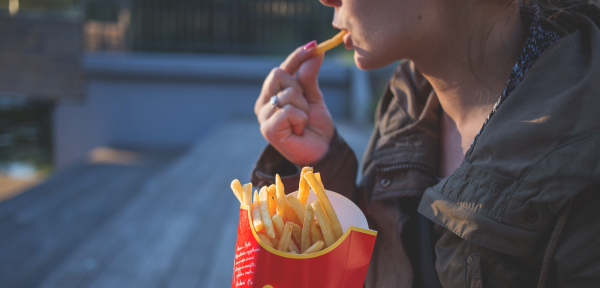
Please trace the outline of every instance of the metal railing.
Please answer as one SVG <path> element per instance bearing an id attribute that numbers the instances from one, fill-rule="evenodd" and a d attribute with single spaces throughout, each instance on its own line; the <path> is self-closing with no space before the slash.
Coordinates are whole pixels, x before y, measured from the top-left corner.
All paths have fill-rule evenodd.
<path id="1" fill-rule="evenodd" d="M 119 1 L 93 0 L 88 2 L 86 11 L 87 19 L 84 29 L 86 34 L 86 47 L 91 50 L 123 50 L 165 52 L 257 54 L 286 54 L 296 47 L 312 40 L 324 41 L 337 33 L 331 26 L 333 10 L 324 6 L 315 0 L 141 0 Z"/>

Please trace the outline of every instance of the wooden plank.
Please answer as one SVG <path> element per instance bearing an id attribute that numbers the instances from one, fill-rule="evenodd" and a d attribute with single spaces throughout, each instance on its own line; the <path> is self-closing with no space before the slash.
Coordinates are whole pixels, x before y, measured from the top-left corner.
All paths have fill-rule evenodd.
<path id="1" fill-rule="evenodd" d="M 164 219 L 176 218 L 181 217 L 185 218 L 187 213 L 195 214 L 194 218 L 198 223 L 204 219 L 214 219 L 214 217 L 205 213 L 210 210 L 211 204 L 222 209 L 218 201 L 212 203 L 208 201 L 214 199 L 214 193 L 220 193 L 224 188 L 227 192 L 226 196 L 231 196 L 228 192 L 229 183 L 232 179 L 230 175 L 236 173 L 240 166 L 232 163 L 250 160 L 261 150 L 264 141 L 251 141 L 249 130 L 257 134 L 258 129 L 247 130 L 245 124 L 240 127 L 228 126 L 218 130 L 216 134 L 208 137 L 214 145 L 193 151 L 177 169 L 187 171 L 183 174 L 178 173 L 177 183 L 182 186 L 168 187 L 171 194 L 181 187 L 188 195 L 178 201 L 174 211 L 163 212 L 165 216 L 155 224 L 159 227 L 164 225 Z M 130 245 L 137 247 L 146 247 L 141 250 L 124 249 L 127 256 L 120 257 L 113 262 L 91 287 L 121 286 L 126 285 L 132 287 L 147 287 L 166 282 L 169 276 L 169 267 L 180 262 L 176 256 L 172 259 L 160 259 L 159 255 L 168 255 L 168 253 L 162 253 L 160 245 L 155 240 L 149 243 L 142 240 L 151 237 L 161 238 L 160 234 L 146 235 L 142 234 L 135 237 L 140 239 L 139 243 Z M 171 251 L 172 254 L 185 255 L 183 241 L 179 241 L 171 246 L 168 244 L 161 248 Z M 247 148 L 251 146 L 239 145 L 238 139 L 245 139 L 252 143 L 261 143 L 254 152 Z M 207 239 L 203 244 L 210 248 L 223 239 L 217 238 Z M 136 258 L 145 263 L 141 266 L 138 261 L 132 263 L 127 260 L 132 258 Z M 152 263 L 160 263 L 165 262 L 161 269 L 157 269 Z M 152 213 L 161 214 L 160 208 L 154 208 Z M 122 269 L 127 269 L 137 274 L 129 272 L 125 276 Z M 251 164 L 247 166 L 246 176 L 250 173 Z M 199 166 L 198 163 L 215 163 L 212 165 L 205 165 Z M 209 266 L 210 258 L 202 257 Z M 191 237 L 190 233 L 185 233 L 180 237 Z M 167 226 L 174 225 L 173 222 L 168 221 Z M 203 273 L 197 273 L 198 277 L 202 277 Z M 190 192 L 201 188 L 196 192 Z"/>
<path id="2" fill-rule="evenodd" d="M 50 99 L 81 99 L 84 94 L 84 80 L 81 67 L 82 35 L 81 24 L 77 22 L 51 20 L 29 19 L 5 16 L 0 16 L 0 43 L 0 93 L 20 94 L 26 96 Z"/>
<path id="3" fill-rule="evenodd" d="M 145 167 L 114 165 L 83 165 L 59 174 L 49 185 L 43 184 L 35 188 L 37 198 L 28 196 L 29 192 L 25 192 L 22 197 L 14 198 L 23 205 L 1 205 L 0 210 L 4 207 L 12 208 L 12 213 L 4 212 L 0 222 L 0 231 L 3 231 L 0 241 L 0 281 L 4 287 L 35 287 L 73 250 L 117 211 L 121 209 L 139 190 L 140 180 L 148 177 L 154 173 L 157 167 Z M 32 200 L 28 207 L 25 201 L 19 199 Z"/>
<path id="4" fill-rule="evenodd" d="M 228 208 L 227 215 L 235 215 L 227 219 L 223 224 L 224 228 L 221 235 L 218 237 L 221 239 L 214 248 L 214 256 L 211 260 L 208 267 L 211 268 L 207 276 L 207 277 L 199 279 L 199 284 L 193 287 L 229 287 L 232 281 L 237 233 L 239 209 L 234 209 Z"/>
<path id="5" fill-rule="evenodd" d="M 244 124 L 221 127 L 201 141 L 188 153 L 147 184 L 146 187 L 130 205 L 87 241 L 47 278 L 40 287 L 141 287 L 166 286 L 182 267 L 182 259 L 188 256 L 201 237 L 200 233 L 209 227 L 204 220 L 215 218 L 211 211 L 221 212 L 223 206 L 232 205 L 234 210 L 239 207 L 229 189 L 229 184 L 233 177 L 247 180 L 253 162 L 265 143 L 259 133 L 257 124 Z M 77 269 L 86 264 L 86 259 L 94 259 L 95 269 Z M 254 145 L 239 145 L 239 139 L 245 139 Z M 136 226 L 136 231 L 118 229 L 126 226 Z M 213 238 L 214 243 L 203 243 L 212 248 L 221 238 Z M 115 237 L 123 241 L 109 241 Z M 199 278 L 200 272 L 192 275 Z M 198 258 L 203 259 L 202 255 L 195 254 Z M 248 163 L 244 165 L 236 165 L 236 163 Z M 223 227 L 207 229 L 224 229 Z M 211 198 L 216 202 L 208 202 Z"/>

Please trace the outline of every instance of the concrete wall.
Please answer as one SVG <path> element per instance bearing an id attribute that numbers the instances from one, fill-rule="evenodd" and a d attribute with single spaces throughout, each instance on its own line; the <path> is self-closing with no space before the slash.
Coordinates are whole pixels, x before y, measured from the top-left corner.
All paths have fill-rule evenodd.
<path id="1" fill-rule="evenodd" d="M 253 110 L 254 103 L 261 89 L 263 80 L 272 68 L 279 65 L 283 58 L 266 58 L 231 56 L 144 54 L 90 54 L 83 57 L 83 66 L 88 79 L 85 100 L 58 103 L 55 112 L 55 162 L 58 169 L 84 159 L 88 151 L 94 147 L 108 145 L 120 147 L 175 149 L 186 147 L 201 137 L 219 122 L 234 118 L 244 118 L 255 121 Z M 338 119 L 348 117 L 351 76 L 350 69 L 334 61 L 325 61 L 318 79 L 333 117 Z"/>

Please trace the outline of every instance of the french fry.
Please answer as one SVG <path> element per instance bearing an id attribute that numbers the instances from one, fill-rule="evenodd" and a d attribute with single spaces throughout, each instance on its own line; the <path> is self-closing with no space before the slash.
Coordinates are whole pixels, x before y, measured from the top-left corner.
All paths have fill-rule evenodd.
<path id="1" fill-rule="evenodd" d="M 257 232 L 262 231 L 264 227 L 261 217 L 258 193 L 255 189 L 253 197 L 253 201 L 251 209 L 253 221 L 253 224 Z"/>
<path id="2" fill-rule="evenodd" d="M 315 176 L 310 170 L 305 175 L 305 177 L 323 207 L 327 217 L 329 217 L 329 221 L 331 221 L 331 226 L 336 240 L 342 236 L 344 232 L 341 226 L 341 224 L 327 196 L 324 188 L 321 182 L 318 181 Z M 321 227 L 325 225 L 321 219 L 317 218 Z M 325 242 L 329 246 L 327 242 L 327 237 Z M 314 210 L 314 204 L 313 207 Z"/>
<path id="3" fill-rule="evenodd" d="M 326 217 L 325 213 L 318 200 L 319 199 L 315 199 L 315 200 L 311 202 L 312 207 L 319 222 L 325 243 L 328 247 L 335 243 L 336 239 L 329 224 L 325 218 Z"/>
<path id="4" fill-rule="evenodd" d="M 287 205 L 286 208 L 286 214 L 287 220 L 292 222 L 296 224 L 301 226 L 302 225 L 302 221 L 299 219 L 294 210 L 291 206 Z"/>
<path id="5" fill-rule="evenodd" d="M 238 179 L 231 181 L 231 188 L 241 204 L 248 205 L 252 217 L 251 221 L 259 239 L 263 244 L 283 252 L 293 254 L 303 254 L 314 253 L 334 244 L 343 234 L 339 220 L 327 195 L 319 173 L 313 171 L 313 167 L 304 167 L 301 172 L 301 178 L 297 195 L 285 195 L 284 186 L 280 176 L 276 173 L 275 184 L 268 186 L 261 187 L 260 192 L 255 191 L 252 194 L 252 183 L 241 185 Z M 318 198 L 307 204 L 308 195 L 311 188 Z"/>
<path id="6" fill-rule="evenodd" d="M 289 242 L 291 241 L 292 227 L 290 223 L 286 223 L 283 232 L 279 241 L 279 244 L 277 250 L 284 252 L 287 252 L 289 248 Z"/>
<path id="7" fill-rule="evenodd" d="M 303 206 L 307 204 L 306 203 L 309 193 L 310 189 L 310 187 L 308 183 L 304 177 L 304 174 L 308 171 L 313 171 L 313 167 L 303 167 L 301 171 L 300 178 L 299 186 L 297 196 L 298 199 Z"/>
<path id="8" fill-rule="evenodd" d="M 276 215 L 276 203 L 274 199 L 274 197 L 272 197 L 269 195 L 268 194 L 269 208 L 269 212 L 272 217 L 275 213 Z"/>
<path id="9" fill-rule="evenodd" d="M 250 183 L 248 183 L 243 185 L 243 203 L 248 206 L 251 207 L 252 201 L 252 184 Z"/>
<path id="10" fill-rule="evenodd" d="M 231 188 L 234 194 L 241 204 L 244 204 L 243 197 L 243 189 L 241 184 L 238 179 L 236 179 L 231 182 Z"/>
<path id="11" fill-rule="evenodd" d="M 282 235 L 284 228 L 284 223 L 280 215 L 276 214 L 271 218 L 276 231 L 277 236 L 278 235 Z"/>
<path id="12" fill-rule="evenodd" d="M 292 223 L 296 224 L 300 226 L 302 226 L 303 221 L 300 220 L 297 215 L 294 214 L 292 220 L 291 219 Z"/>
<path id="13" fill-rule="evenodd" d="M 311 246 L 305 251 L 301 254 L 307 254 L 314 253 L 319 251 L 323 248 L 324 244 L 324 242 L 322 241 L 317 241 L 316 243 Z"/>
<path id="14" fill-rule="evenodd" d="M 335 47 L 343 42 L 343 36 L 349 31 L 345 30 L 343 30 L 330 39 L 323 42 L 318 45 L 316 49 L 316 53 L 319 54 L 323 53 Z"/>
<path id="15" fill-rule="evenodd" d="M 274 248 L 273 244 L 268 236 L 264 234 L 260 233 L 257 234 L 261 241 L 262 241 L 267 245 L 272 248 Z"/>
<path id="16" fill-rule="evenodd" d="M 311 243 L 313 244 L 317 242 L 318 241 L 324 241 L 324 240 L 319 229 L 314 226 L 312 226 L 311 229 Z"/>
<path id="17" fill-rule="evenodd" d="M 271 197 L 272 196 L 274 198 L 278 197 L 277 196 L 276 191 L 276 185 L 274 184 L 270 184 L 272 185 L 268 186 L 268 190 L 267 191 Z"/>
<path id="18" fill-rule="evenodd" d="M 262 231 L 264 227 L 263 220 L 262 222 L 261 211 L 260 212 L 259 202 L 261 201 L 257 201 L 252 204 L 252 212 L 253 218 L 252 222 L 256 231 L 257 232 Z"/>
<path id="19" fill-rule="evenodd" d="M 262 187 L 260 192 L 259 195 L 259 207 L 261 214 L 261 218 L 267 235 L 271 238 L 275 238 L 275 232 L 268 209 L 268 205 L 267 198 L 268 196 L 266 191 L 266 187 Z"/>
<path id="20" fill-rule="evenodd" d="M 301 236 L 302 230 L 301 226 L 298 225 L 294 223 L 290 223 L 292 226 L 292 232 L 293 238 L 299 246 L 301 242 Z"/>
<path id="21" fill-rule="evenodd" d="M 291 252 L 295 252 L 296 254 L 300 254 L 300 250 L 299 249 L 293 241 L 289 241 L 289 245 L 288 250 Z"/>
<path id="22" fill-rule="evenodd" d="M 309 204 L 305 206 L 305 213 L 301 234 L 301 241 L 300 245 L 301 251 L 303 254 L 311 245 L 311 227 L 313 226 L 314 216 L 314 211 L 312 207 L 309 202 Z"/>
<path id="23" fill-rule="evenodd" d="M 321 179 L 320 174 L 320 172 L 316 172 L 318 173 L 314 173 L 314 175 L 318 182 L 322 184 L 321 185 L 323 188 L 324 186 Z"/>
<path id="24" fill-rule="evenodd" d="M 286 196 L 286 204 L 290 206 L 294 211 L 298 217 L 299 219 L 303 220 L 304 218 L 305 208 L 303 204 L 297 198 L 290 194 Z"/>
<path id="25" fill-rule="evenodd" d="M 281 219 L 285 219 L 285 193 L 283 184 L 279 175 L 280 174 L 276 174 L 276 189 L 277 199 L 276 197 L 277 203 L 277 214 L 278 214 L 283 218 Z"/>
<path id="26" fill-rule="evenodd" d="M 279 239 L 275 238 L 271 238 L 273 239 L 270 239 L 274 246 L 273 246 L 276 250 L 279 244 Z"/>
<path id="27" fill-rule="evenodd" d="M 273 216 L 276 212 L 276 200 L 274 199 L 277 199 L 276 190 L 276 186 L 275 184 L 271 184 L 268 188 L 267 192 L 269 193 L 269 207 L 271 216 Z"/>

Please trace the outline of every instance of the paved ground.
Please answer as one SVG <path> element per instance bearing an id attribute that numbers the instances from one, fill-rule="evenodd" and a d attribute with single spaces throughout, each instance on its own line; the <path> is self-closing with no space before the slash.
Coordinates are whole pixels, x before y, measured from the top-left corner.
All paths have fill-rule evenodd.
<path id="1" fill-rule="evenodd" d="M 248 180 L 252 166 L 266 143 L 260 134 L 256 122 L 228 122 L 205 137 L 187 151 L 174 153 L 106 151 L 96 151 L 93 162 L 76 166 L 62 171 L 44 183 L 14 198 L 0 204 L 0 287 L 229 287 L 231 281 L 239 204 L 228 187 L 232 179 Z M 362 154 L 370 132 L 339 123 L 338 130 L 355 150 Z"/>

